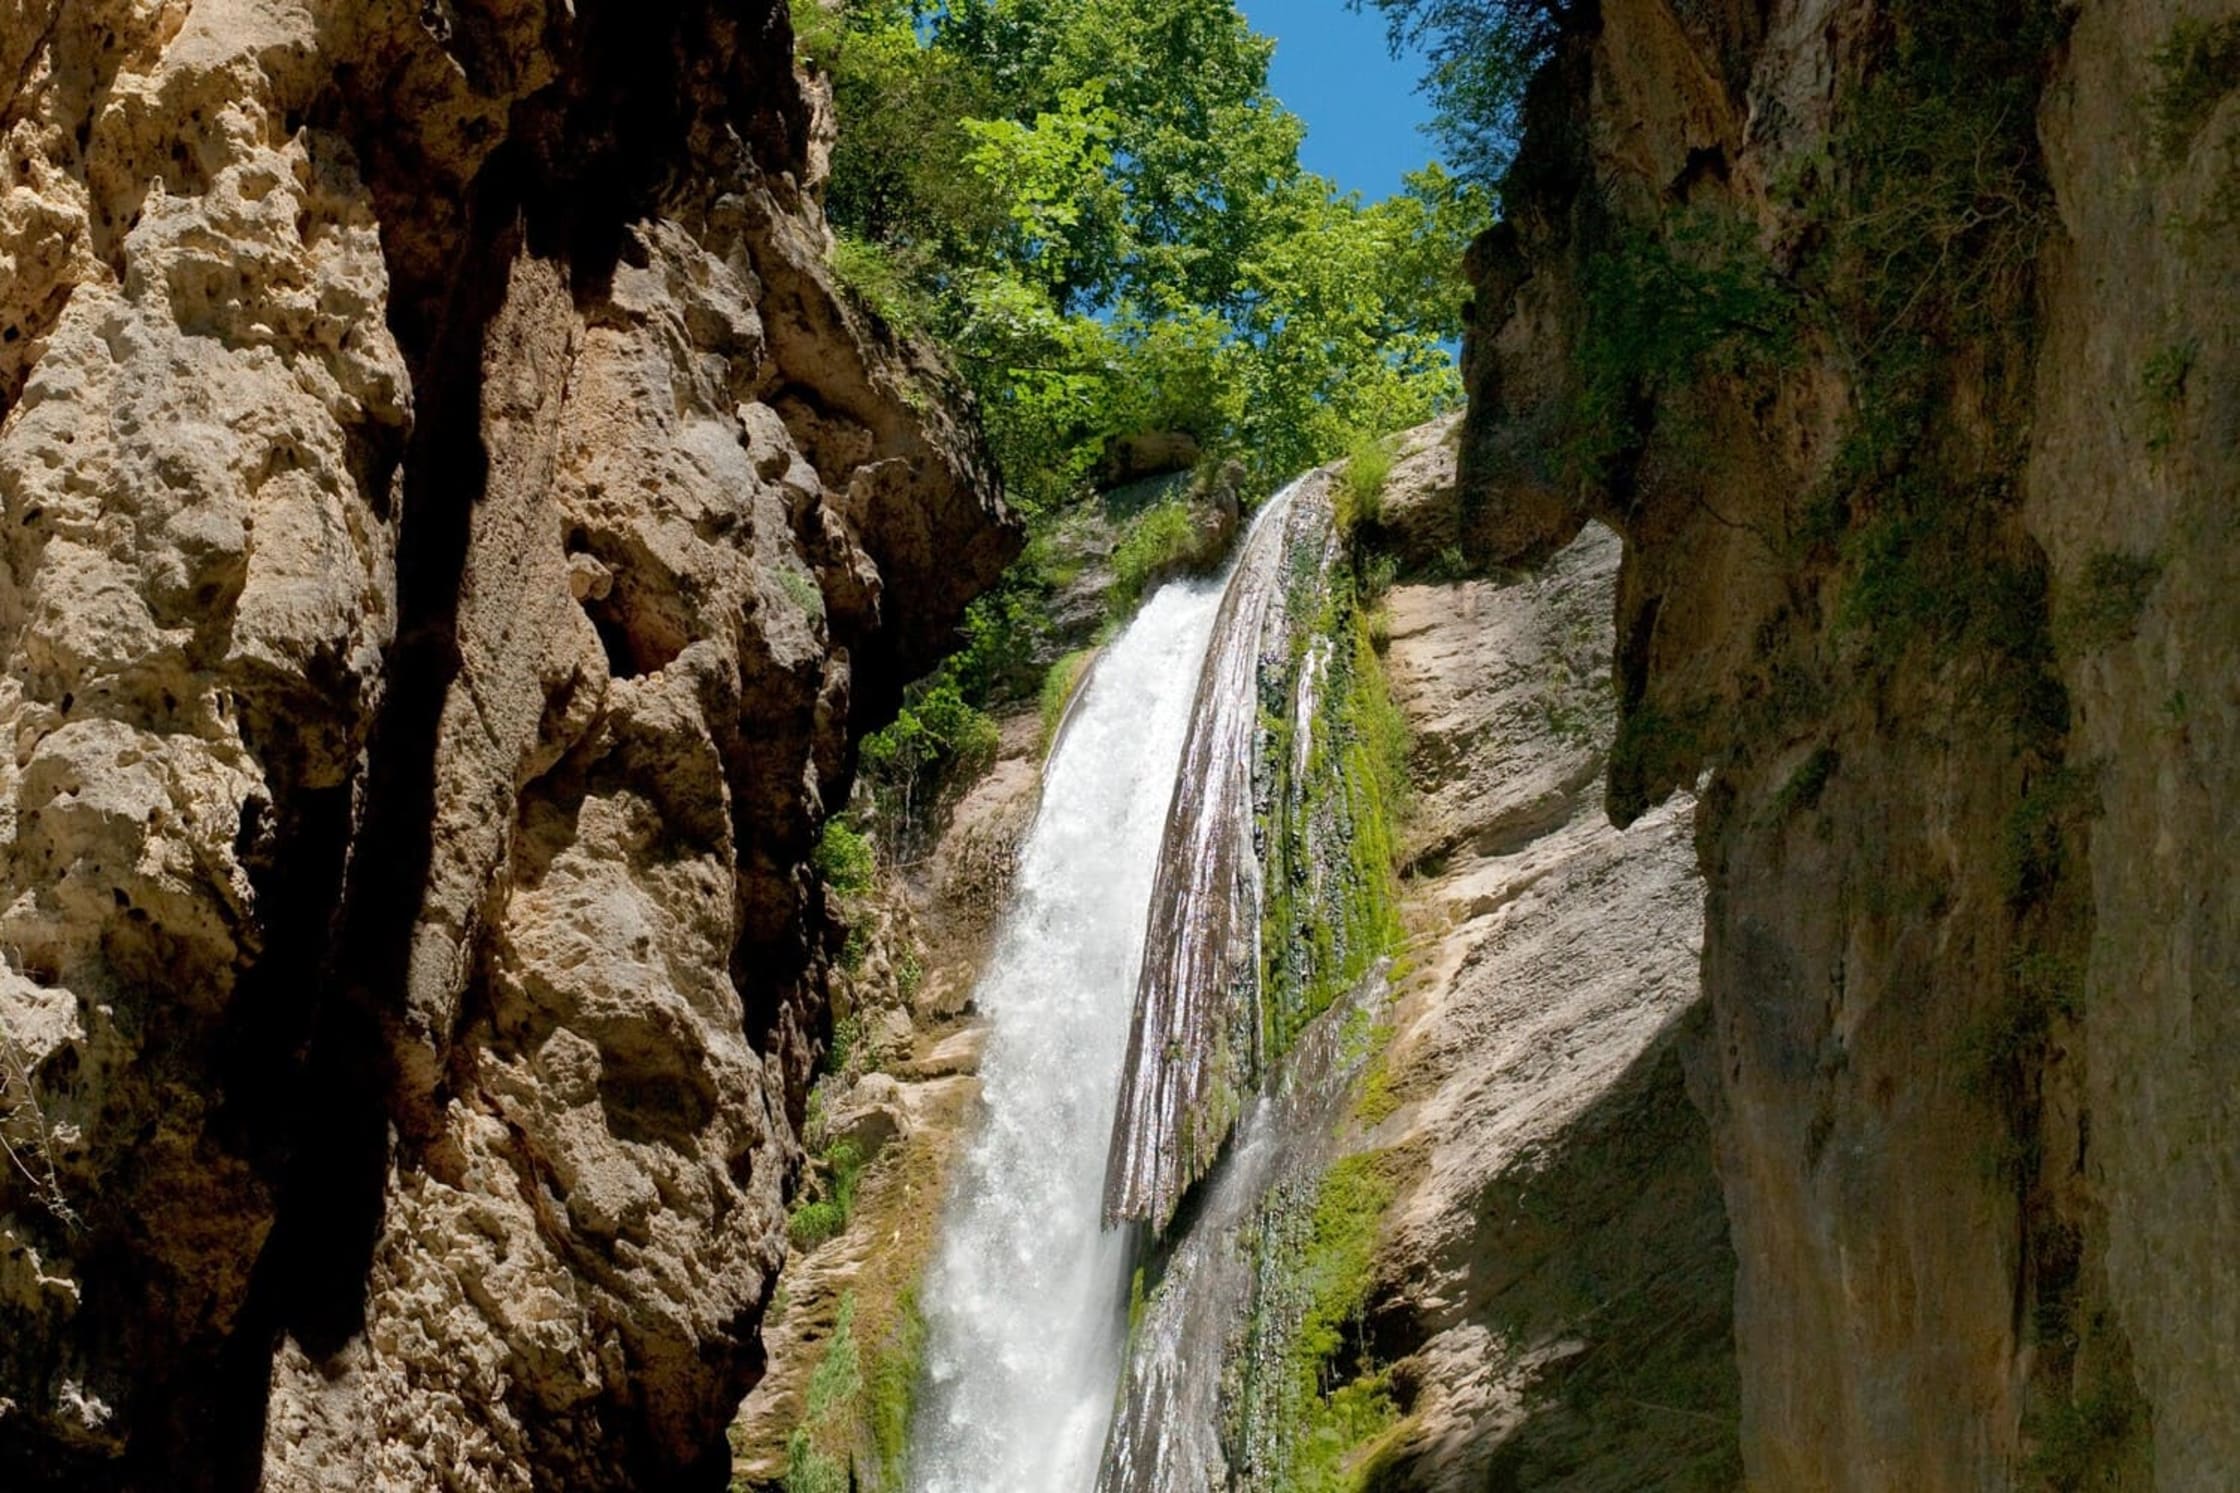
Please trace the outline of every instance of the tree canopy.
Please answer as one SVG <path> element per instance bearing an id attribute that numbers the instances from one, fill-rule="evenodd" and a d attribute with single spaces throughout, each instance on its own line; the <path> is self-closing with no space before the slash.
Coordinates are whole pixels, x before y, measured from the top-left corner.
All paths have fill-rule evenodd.
<path id="1" fill-rule="evenodd" d="M 1395 197 L 1370 204 L 1301 168 L 1302 124 L 1269 91 L 1271 41 L 1255 34 L 1230 0 L 792 0 L 800 55 L 831 79 L 841 129 L 825 199 L 840 277 L 895 326 L 938 343 L 974 390 L 1010 500 L 1040 533 L 1085 497 L 1109 442 L 1144 432 L 1187 431 L 1211 463 L 1242 462 L 1249 492 L 1262 492 L 1368 438 L 1424 421 L 1461 400 L 1451 348 L 1462 327 L 1464 250 L 1491 219 L 1491 189 L 1428 164 Z M 1031 697 L 1053 649 L 1038 635 L 1052 583 L 1030 543 L 1027 559 L 970 614 L 964 650 L 914 693 L 902 719 L 864 747 L 875 790 L 903 805 L 926 802 L 928 782 L 990 751 L 994 733 L 977 708 L 1003 693 Z"/>
<path id="2" fill-rule="evenodd" d="M 979 396 L 1012 497 L 1032 514 L 1074 497 L 1108 438 L 1150 428 L 1189 430 L 1216 456 L 1241 456 L 1263 487 L 1337 453 L 1352 434 L 1416 424 L 1460 397 L 1448 343 L 1460 333 L 1462 250 L 1490 218 L 1491 194 L 1432 165 L 1408 178 L 1405 194 L 1372 205 L 1301 168 L 1302 125 L 1268 90 L 1272 42 L 1255 34 L 1229 0 L 795 0 L 802 53 L 831 76 L 843 128 L 827 199 L 843 273 L 884 315 L 945 345 Z"/>

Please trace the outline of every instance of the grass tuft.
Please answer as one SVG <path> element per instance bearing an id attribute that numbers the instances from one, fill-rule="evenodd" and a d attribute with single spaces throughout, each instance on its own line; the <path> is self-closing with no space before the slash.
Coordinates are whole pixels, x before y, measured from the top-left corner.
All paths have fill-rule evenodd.
<path id="1" fill-rule="evenodd" d="M 1039 701 L 1042 749 L 1046 752 L 1054 745 L 1059 726 L 1096 654 L 1095 648 L 1086 648 L 1064 655 L 1048 671 L 1040 688 Z"/>
<path id="2" fill-rule="evenodd" d="M 1356 435 L 1348 444 L 1337 495 L 1336 520 L 1341 532 L 1350 533 L 1362 526 L 1374 531 L 1382 522 L 1384 492 L 1396 457 L 1389 439 L 1364 435 Z"/>
<path id="3" fill-rule="evenodd" d="M 1112 556 L 1113 578 L 1107 592 L 1108 607 L 1116 618 L 1130 614 L 1159 583 L 1179 573 L 1203 565 L 1209 557 L 1202 553 L 1203 538 L 1186 501 L 1168 500 L 1143 511 L 1116 547 Z"/>
<path id="4" fill-rule="evenodd" d="M 853 1212 L 856 1187 L 865 1161 L 856 1145 L 844 1140 L 833 1143 L 825 1153 L 826 1178 L 822 1197 L 796 1206 L 788 1220 L 788 1236 L 795 1248 L 806 1253 L 844 1232 Z"/>

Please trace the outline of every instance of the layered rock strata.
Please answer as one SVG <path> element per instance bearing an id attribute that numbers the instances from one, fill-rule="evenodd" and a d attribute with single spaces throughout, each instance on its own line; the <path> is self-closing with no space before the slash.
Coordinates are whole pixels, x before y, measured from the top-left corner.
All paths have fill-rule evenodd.
<path id="1" fill-rule="evenodd" d="M 718 1486 L 726 1421 L 757 1370 L 756 1328 L 777 1265 L 829 949 L 809 848 L 853 772 L 853 748 L 1017 546 L 954 395 L 832 289 L 814 193 L 825 110 L 795 77 L 783 6 L 108 0 L 0 15 L 0 706 L 14 749 L 0 758 L 0 991 L 9 1173 L 0 1183 L 0 1480 L 19 1488 Z"/>

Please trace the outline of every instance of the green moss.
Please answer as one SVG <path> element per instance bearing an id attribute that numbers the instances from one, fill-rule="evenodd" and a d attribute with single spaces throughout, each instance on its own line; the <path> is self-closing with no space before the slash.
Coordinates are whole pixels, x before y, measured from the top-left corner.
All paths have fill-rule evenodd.
<path id="1" fill-rule="evenodd" d="M 915 1293 L 906 1293 L 900 1303 L 897 1321 L 874 1358 L 867 1379 L 866 1417 L 884 1488 L 903 1488 L 910 1426 L 922 1373 L 927 1327 Z"/>
<path id="2" fill-rule="evenodd" d="M 1776 796 L 1775 812 L 1777 819 L 1786 820 L 1799 812 L 1815 809 L 1825 788 L 1840 763 L 1840 755 L 1831 747 L 1821 745 L 1795 771 Z"/>
<path id="3" fill-rule="evenodd" d="M 1371 1057 L 1356 1088 L 1352 1111 L 1355 1123 L 1365 1129 L 1374 1128 L 1400 1109 L 1401 1101 L 1394 1087 L 1389 1049 L 1381 1044 Z"/>
<path id="4" fill-rule="evenodd" d="M 861 1364 L 854 1337 L 855 1300 L 853 1293 L 843 1295 L 826 1348 L 811 1376 L 807 1391 L 805 1413 L 810 1421 L 823 1420 L 839 1405 L 854 1399 L 862 1390 Z"/>
<path id="5" fill-rule="evenodd" d="M 1396 1194 L 1391 1157 L 1381 1152 L 1346 1157 L 1330 1168 L 1316 1188 L 1302 1237 L 1278 1258 L 1285 1292 L 1300 1312 L 1274 1368 L 1282 1445 L 1276 1450 L 1273 1486 L 1288 1493 L 1347 1493 L 1360 1488 L 1375 1446 L 1402 1418 L 1385 1367 L 1373 1361 L 1363 1322 L 1373 1285 L 1372 1268 L 1380 1225 Z"/>
<path id="6" fill-rule="evenodd" d="M 2126 640 L 2136 633 L 2138 620 L 2165 565 L 2159 556 L 2103 551 L 2090 556 L 2073 596 L 2066 601 L 2057 620 L 2058 634 L 2066 645 L 2084 651 L 2098 650 Z"/>
<path id="7" fill-rule="evenodd" d="M 1306 722 L 1265 714 L 1263 760 L 1273 764 L 1268 792 L 1262 932 L 1262 1051 L 1264 1064 L 1273 1066 L 1309 1022 L 1402 943 L 1394 840 L 1406 790 L 1407 725 L 1391 700 L 1366 616 L 1355 606 L 1350 581 L 1341 576 L 1295 640 L 1285 691 L 1318 648 L 1323 674 L 1319 707 Z M 1309 734 L 1302 752 L 1296 737 L 1301 730 Z"/>
<path id="8" fill-rule="evenodd" d="M 1949 658 L 1964 650 L 2005 649 L 2033 664 L 2043 648 L 2042 581 L 2030 556 L 2006 538 L 2027 441 L 2037 253 L 2056 216 L 2033 121 L 2067 18 L 2054 0 L 1893 0 L 1885 55 L 1842 105 L 1827 155 L 1811 160 L 1782 185 L 1814 223 L 1796 277 L 1851 366 L 1855 410 L 1827 482 L 1805 497 L 1791 538 L 1804 554 L 1835 543 L 1846 572 L 1837 618 L 1871 671 L 1884 672 L 1922 646 Z"/>
<path id="9" fill-rule="evenodd" d="M 1646 700 L 1623 712 L 1611 751 L 1609 771 L 1610 809 L 1624 823 L 1642 814 L 1672 786 L 1691 779 L 1704 750 L 1702 722 L 1697 714 L 1674 714 Z"/>
<path id="10" fill-rule="evenodd" d="M 787 1470 L 784 1481 L 785 1493 L 854 1493 L 846 1453 L 832 1448 L 846 1408 L 862 1391 L 861 1365 L 854 1334 L 855 1302 L 852 1293 L 842 1296 L 831 1335 L 808 1383 L 803 1422 L 788 1438 Z"/>
<path id="11" fill-rule="evenodd" d="M 904 1293 L 891 1321 L 882 1328 L 860 1323 L 856 1297 L 851 1291 L 842 1296 L 832 1329 L 806 1387 L 802 1423 L 789 1435 L 785 1493 L 898 1493 L 905 1486 L 909 1428 L 922 1373 L 926 1326 L 914 1294 Z"/>
<path id="12" fill-rule="evenodd" d="M 2074 1493 L 2135 1485 L 2122 1478 L 2121 1472 L 2138 1458 L 2148 1428 L 2147 1405 L 2127 1375 L 2103 1373 L 2069 1396 L 2043 1406 L 2026 1419 L 2025 1433 L 2034 1444 L 2023 1471 L 2056 1493 Z"/>
<path id="13" fill-rule="evenodd" d="M 2216 107 L 2240 84 L 2240 18 L 2212 22 L 2187 17 L 2178 21 L 2150 59 L 2157 78 L 2148 100 L 2152 144 L 2159 161 L 2173 165 L 2185 157 Z"/>
<path id="14" fill-rule="evenodd" d="M 2175 439 L 2185 400 L 2187 382 L 2200 351 L 2197 338 L 2168 341 L 2150 355 L 2141 371 L 2142 401 L 2146 414 L 2148 450 L 2159 452 L 2168 448 Z"/>
<path id="15" fill-rule="evenodd" d="M 2070 837 L 2081 823 L 2098 811 L 2099 773 L 2089 766 L 2069 765 L 2043 774 L 2028 788 L 2009 815 L 2004 828 L 2001 865 L 2003 886 L 2010 902 L 2020 907 L 2045 896 L 2062 875 Z"/>

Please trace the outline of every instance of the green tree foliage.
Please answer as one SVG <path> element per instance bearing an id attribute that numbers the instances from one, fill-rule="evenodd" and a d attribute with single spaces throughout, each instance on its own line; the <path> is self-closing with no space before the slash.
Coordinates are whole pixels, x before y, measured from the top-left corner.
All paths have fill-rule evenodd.
<path id="1" fill-rule="evenodd" d="M 939 342 L 973 388 L 1010 500 L 1037 528 L 1083 496 L 1110 439 L 1152 429 L 1189 431 L 1212 462 L 1242 461 L 1249 491 L 1262 491 L 1370 435 L 1419 423 L 1461 399 L 1449 346 L 1462 327 L 1462 253 L 1491 217 L 1491 191 L 1433 165 L 1408 178 L 1404 193 L 1372 205 L 1301 169 L 1302 124 L 1268 92 L 1269 40 L 1254 34 L 1231 0 L 793 0 L 800 55 L 831 79 L 841 130 L 827 193 L 838 272 L 868 306 L 901 330 Z M 912 698 L 897 726 L 866 743 L 864 762 L 888 820 L 928 806 L 942 781 L 993 749 L 993 732 L 979 712 L 994 700 L 1035 698 L 1050 577 L 1040 574 L 1031 556 L 967 621 L 964 652 Z"/>
<path id="2" fill-rule="evenodd" d="M 1427 59 L 1423 88 L 1434 108 L 1430 131 L 1458 172 L 1468 179 L 1490 185 L 1499 182 L 1514 154 L 1526 84 L 1547 56 L 1572 5 L 1556 0 L 1348 0 L 1354 10 L 1372 9 L 1386 17 L 1393 52 L 1416 51 Z"/>
<path id="3" fill-rule="evenodd" d="M 954 355 L 978 394 L 1011 498 L 1033 515 L 1074 497 L 1108 437 L 1150 427 L 1190 430 L 1216 455 L 1242 457 L 1262 487 L 1335 453 L 1355 429 L 1387 430 L 1418 421 L 1460 397 L 1446 343 L 1460 331 L 1462 250 L 1490 218 L 1490 193 L 1433 167 L 1410 178 L 1402 196 L 1368 205 L 1299 167 L 1302 126 L 1267 90 L 1271 41 L 1254 34 L 1230 0 L 850 0 L 838 7 L 796 0 L 802 53 L 832 77 L 842 130 L 827 201 L 848 279 L 888 319 L 931 334 Z"/>

